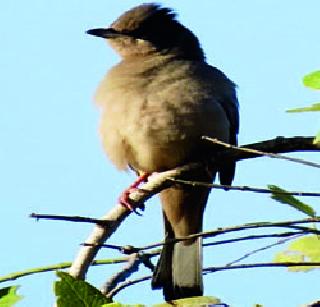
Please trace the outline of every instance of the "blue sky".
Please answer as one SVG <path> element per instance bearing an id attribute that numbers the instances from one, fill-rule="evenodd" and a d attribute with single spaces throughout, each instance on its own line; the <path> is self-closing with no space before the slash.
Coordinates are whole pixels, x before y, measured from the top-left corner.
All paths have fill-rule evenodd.
<path id="1" fill-rule="evenodd" d="M 31 0 L 26 2 L 4 1 L 1 6 L 0 17 L 1 54 L 0 59 L 0 137 L 2 145 L 0 149 L 0 217 L 1 233 L 0 274 L 71 260 L 91 229 L 90 225 L 46 221 L 36 222 L 27 217 L 32 212 L 98 217 L 112 207 L 121 191 L 135 178 L 132 174 L 118 172 L 105 157 L 97 131 L 99 113 L 92 102 L 95 89 L 106 71 L 120 59 L 102 40 L 85 35 L 87 29 L 108 25 L 125 10 L 143 2 L 140 1 L 67 1 Z M 179 20 L 192 29 L 199 38 L 207 55 L 208 62 L 222 70 L 238 84 L 241 120 L 240 143 L 244 144 L 279 136 L 314 135 L 320 126 L 318 114 L 287 114 L 285 110 L 319 101 L 319 94 L 303 87 L 300 81 L 303 75 L 319 68 L 319 18 L 320 4 L 319 0 L 300 1 L 296 0 L 226 1 L 207 0 L 183 1 L 162 1 L 179 13 Z M 297 306 L 319 298 L 318 272 L 291 274 L 282 269 L 258 269 L 216 273 L 205 277 L 205 294 L 219 297 L 233 306 L 251 306 L 256 302 L 268 307 Z M 212 191 L 206 212 L 205 229 L 256 221 L 270 221 L 296 219 L 304 217 L 291 209 L 273 202 L 266 196 L 235 192 Z M 317 170 L 281 161 L 258 159 L 239 163 L 235 184 L 262 186 L 275 183 L 287 189 L 314 191 L 319 188 L 319 175 Z M 141 245 L 162 240 L 162 220 L 158 198 L 156 198 L 149 203 L 143 217 L 131 216 L 111 239 L 109 243 Z M 27 277 L 8 284 L 21 284 L 20 293 L 26 297 L 16 306 L 50 306 L 53 301 L 52 289 L 53 273 Z M 223 264 L 269 241 L 208 248 L 205 252 L 205 265 Z M 147 282 L 122 291 L 115 299 L 125 303 L 156 303 L 162 300 L 161 291 L 152 292 Z M 106 266 L 90 270 L 89 279 L 98 288 L 119 266 Z M 248 262 L 271 260 L 273 250 L 253 257 Z M 319 155 L 303 153 L 294 155 L 320 162 Z M 99 258 L 119 256 L 109 251 L 101 251 Z M 319 199 L 307 199 L 317 208 Z"/>

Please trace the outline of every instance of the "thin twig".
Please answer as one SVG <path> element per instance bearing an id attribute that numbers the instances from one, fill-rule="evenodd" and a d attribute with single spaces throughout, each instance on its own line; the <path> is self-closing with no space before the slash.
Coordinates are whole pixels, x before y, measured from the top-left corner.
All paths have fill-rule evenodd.
<path id="1" fill-rule="evenodd" d="M 204 247 L 211 246 L 227 244 L 233 243 L 250 240 L 264 239 L 269 238 L 288 237 L 292 237 L 305 235 L 309 234 L 304 231 L 295 231 L 293 232 L 288 232 L 271 234 L 261 235 L 251 235 L 235 238 L 233 239 L 221 240 L 213 242 L 205 243 L 203 245 Z M 294 238 L 289 238 L 292 239 Z"/>
<path id="2" fill-rule="evenodd" d="M 308 219 L 292 221 L 280 222 L 266 222 L 248 223 L 240 226 L 220 228 L 216 230 L 203 232 L 182 237 L 177 237 L 176 240 L 186 240 L 192 238 L 202 237 L 204 238 L 209 237 L 213 237 L 218 235 L 223 234 L 245 230 L 251 229 L 266 228 L 290 228 L 315 234 L 320 234 L 319 230 L 302 226 L 296 226 L 304 223 L 315 223 L 320 222 L 320 218 L 308 218 Z"/>
<path id="3" fill-rule="evenodd" d="M 130 255 L 126 264 L 122 269 L 120 272 L 118 272 L 111 276 L 111 277 L 102 287 L 101 292 L 105 295 L 112 291 L 116 286 L 118 284 L 121 282 L 125 281 L 131 274 L 138 271 L 141 260 L 139 259 L 139 255 L 140 254 L 137 253 Z"/>
<path id="4" fill-rule="evenodd" d="M 269 189 L 260 188 L 247 186 L 222 185 L 220 184 L 209 183 L 197 181 L 189 181 L 180 179 L 172 178 L 168 178 L 168 180 L 181 184 L 195 186 L 200 186 L 217 189 L 226 190 L 246 191 L 264 194 L 273 194 L 274 192 Z M 304 196 L 320 197 L 320 193 L 318 192 L 313 192 L 293 191 L 280 191 L 276 193 L 282 195 Z"/>
<path id="5" fill-rule="evenodd" d="M 37 220 L 45 219 L 46 220 L 65 221 L 74 222 L 91 223 L 103 226 L 110 226 L 110 221 L 103 220 L 94 218 L 78 216 L 70 216 L 51 214 L 46 214 L 32 213 L 28 216 L 31 218 L 35 218 Z"/>
<path id="6" fill-rule="evenodd" d="M 265 156 L 271 158 L 281 159 L 296 163 L 302 164 L 308 166 L 319 168 L 320 168 L 320 164 L 314 162 L 299 158 L 295 158 L 283 155 L 278 153 L 266 152 L 261 150 L 250 148 L 247 146 L 237 146 L 229 144 L 214 138 L 206 137 L 208 136 L 203 136 L 202 138 L 211 142 L 225 147 L 225 148 L 229 148 L 235 150 L 242 151 L 260 156 Z"/>
<path id="7" fill-rule="evenodd" d="M 301 235 L 306 235 L 312 233 L 314 233 L 314 229 L 310 227 L 310 231 L 305 230 L 301 231 L 298 231 L 279 233 L 260 235 L 252 235 L 244 236 L 236 238 L 223 240 L 219 240 L 212 242 L 202 244 L 204 247 L 209 246 L 213 246 L 234 243 L 248 240 L 263 239 L 270 238 L 287 237 Z M 172 244 L 182 240 L 187 240 L 188 236 L 183 239 L 173 239 L 169 241 L 163 241 L 141 247 L 132 247 L 131 245 L 128 250 L 126 245 L 123 246 L 119 245 L 115 245 L 103 244 L 99 246 L 102 248 L 114 249 L 120 251 L 121 253 L 126 254 L 134 253 L 148 250 L 166 245 Z M 218 236 L 220 234 L 214 234 L 214 236 Z M 209 235 L 203 239 L 209 238 Z M 222 235 L 226 233 L 220 233 Z"/>
<path id="8" fill-rule="evenodd" d="M 262 251 L 264 251 L 279 245 L 282 245 L 289 241 L 301 236 L 301 234 L 297 235 L 297 234 L 292 237 L 288 237 L 278 241 L 271 244 L 266 245 L 257 249 L 255 249 L 232 261 L 226 264 L 226 266 L 231 266 L 242 261 L 243 260 L 249 258 L 249 257 Z"/>
<path id="9" fill-rule="evenodd" d="M 316 267 L 314 268 L 320 267 L 320 262 L 283 262 L 279 263 L 262 263 L 242 264 L 230 266 L 223 266 L 209 267 L 204 269 L 203 272 L 207 274 L 208 273 L 214 273 L 220 271 L 238 269 L 258 268 L 275 267 Z"/>
<path id="10" fill-rule="evenodd" d="M 204 268 L 203 273 L 206 274 L 213 273 L 225 270 L 241 269 L 258 268 L 282 267 L 319 267 L 320 267 L 320 262 L 285 262 L 283 263 L 260 263 L 244 264 L 229 266 L 222 266 L 210 267 Z M 149 276 L 145 276 L 127 281 L 120 284 L 111 292 L 109 293 L 109 297 L 112 297 L 117 294 L 122 290 L 128 287 L 138 283 L 146 281 L 151 279 L 152 277 L 150 274 Z"/>
<path id="11" fill-rule="evenodd" d="M 47 272 L 65 269 L 71 267 L 72 263 L 73 262 L 62 262 L 64 263 L 60 263 L 52 265 L 35 268 L 30 269 L 19 272 L 16 272 L 6 275 L 0 277 L 0 283 L 1 283 L 18 279 L 27 276 L 34 274 Z M 109 264 L 113 264 L 126 262 L 128 259 L 128 257 L 121 257 L 123 258 L 111 259 L 102 259 L 93 261 L 92 266 L 95 266 Z M 148 255 L 150 257 L 155 256 L 159 253 L 152 252 L 149 252 Z"/>
<path id="12" fill-rule="evenodd" d="M 114 296 L 122 290 L 128 287 L 141 282 L 146 281 L 151 279 L 153 277 L 150 275 L 148 276 L 146 276 L 138 278 L 123 282 L 120 284 L 107 294 L 107 297 L 111 298 Z"/>
<path id="13" fill-rule="evenodd" d="M 0 283 L 15 280 L 32 274 L 41 273 L 59 270 L 64 269 L 71 267 L 72 262 L 64 262 L 53 265 L 35 268 L 29 269 L 24 271 L 12 273 L 4 276 L 0 276 Z M 204 247 L 224 244 L 235 243 L 240 241 L 249 240 L 269 238 L 282 237 L 302 235 L 307 234 L 304 230 L 303 232 L 288 232 L 271 234 L 259 235 L 252 235 L 240 237 L 232 239 L 222 240 L 202 244 Z M 141 255 L 141 252 L 149 249 L 153 247 L 158 247 L 167 244 L 163 242 L 153 244 L 138 248 L 136 247 L 131 247 L 136 252 L 140 252 L 141 261 L 144 262 L 144 255 L 148 260 L 152 257 L 159 255 L 161 249 L 157 249 Z M 111 259 L 104 259 L 94 260 L 91 264 L 91 266 L 96 266 L 110 264 L 115 264 L 124 263 L 128 261 L 129 257 L 127 255 L 126 257 Z M 110 248 L 110 246 L 114 249 L 119 250 L 119 251 L 128 249 L 128 246 L 112 245 L 108 245 L 103 244 L 98 247 L 105 247 Z M 150 269 L 152 269 L 149 265 L 145 265 Z M 128 252 L 124 252 L 124 254 L 128 254 Z M 292 221 L 295 222 L 301 222 L 299 221 Z"/>
<path id="14" fill-rule="evenodd" d="M 130 254 L 135 252 L 154 248 L 167 244 L 175 243 L 175 242 L 203 236 L 204 238 L 212 236 L 216 236 L 230 232 L 237 231 L 254 228 L 277 227 L 283 227 L 292 228 L 317 234 L 320 234 L 320 229 L 319 231 L 315 229 L 311 228 L 299 227 L 295 226 L 296 224 L 313 223 L 320 223 L 320 217 L 311 218 L 293 221 L 275 222 L 266 222 L 248 223 L 243 225 L 223 228 L 219 228 L 215 230 L 203 232 L 198 233 L 187 236 L 181 237 L 164 242 L 165 241 L 144 246 L 145 247 L 138 248 L 131 245 L 119 246 L 121 245 L 106 244 L 90 243 L 86 242 L 81 244 L 82 246 L 93 247 L 93 246 L 119 250 L 125 254 Z M 47 219 L 48 215 L 50 220 L 57 220 L 77 222 L 85 222 L 94 223 L 99 225 L 104 224 L 113 225 L 108 221 L 100 219 L 95 219 L 77 216 L 52 215 L 46 214 L 33 214 L 32 218 L 33 217 L 37 216 L 36 218 L 42 219 Z"/>
<path id="15" fill-rule="evenodd" d="M 154 271 L 154 267 L 150 259 L 153 256 L 151 255 L 140 253 L 136 253 L 129 256 L 128 259 L 127 263 L 120 272 L 118 272 L 111 277 L 103 286 L 101 290 L 102 293 L 107 296 L 110 297 L 110 293 L 113 293 L 114 289 L 116 289 L 118 284 L 125 282 L 126 280 L 132 273 L 137 272 L 141 263 L 143 264 L 149 269 L 150 269 L 152 273 Z"/>
<path id="16" fill-rule="evenodd" d="M 134 247 L 130 245 L 126 245 L 122 246 L 121 245 L 99 244 L 101 245 L 96 244 L 93 246 L 104 248 L 109 248 L 118 250 L 126 254 L 134 253 L 140 251 L 144 251 L 158 247 L 160 247 L 166 244 L 171 244 L 175 243 L 179 241 L 189 240 L 191 238 L 202 237 L 205 239 L 210 237 L 214 237 L 232 232 L 236 232 L 245 230 L 263 228 L 292 228 L 297 230 L 300 232 L 292 232 L 280 234 L 258 235 L 247 236 L 234 239 L 219 241 L 211 243 L 209 244 L 213 245 L 236 242 L 237 241 L 259 238 L 282 236 L 301 234 L 320 234 L 320 230 L 315 229 L 301 226 L 296 226 L 298 225 L 308 223 L 320 223 L 320 217 L 316 217 L 314 218 L 309 218 L 300 220 L 277 222 L 263 222 L 249 223 L 237 226 L 228 227 L 220 228 L 214 230 L 202 232 L 169 240 L 151 244 L 140 247 Z M 88 246 L 92 246 L 93 244 L 84 243 L 83 245 Z"/>

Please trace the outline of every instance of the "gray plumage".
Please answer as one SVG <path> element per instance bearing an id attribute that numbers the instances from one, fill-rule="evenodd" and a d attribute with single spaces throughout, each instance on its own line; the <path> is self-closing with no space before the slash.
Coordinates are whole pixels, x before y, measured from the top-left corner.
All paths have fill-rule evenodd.
<path id="1" fill-rule="evenodd" d="M 177 21 L 172 11 L 155 4 L 145 4 L 127 11 L 114 22 L 109 29 L 89 29 L 88 34 L 106 38 L 110 44 L 121 56 L 122 60 L 108 72 L 97 91 L 96 100 L 102 111 L 100 130 L 105 151 L 112 162 L 121 170 L 131 167 L 141 172 L 156 172 L 170 169 L 189 162 L 210 158 L 211 151 L 201 139 L 203 135 L 214 137 L 229 143 L 236 144 L 239 123 L 238 116 L 238 106 L 234 84 L 222 72 L 206 63 L 204 54 L 195 35 Z M 197 239 L 164 246 L 152 283 L 154 288 L 163 288 L 166 300 L 202 294 L 202 249 L 201 240 Z M 208 196 L 208 188 L 178 186 L 160 192 L 164 215 L 166 239 L 187 235 L 201 231 L 203 214 Z M 226 163 L 218 170 L 222 184 L 231 184 L 234 176 L 235 163 Z M 204 168 L 191 174 L 189 179 L 210 182 L 214 181 L 215 171 Z"/>

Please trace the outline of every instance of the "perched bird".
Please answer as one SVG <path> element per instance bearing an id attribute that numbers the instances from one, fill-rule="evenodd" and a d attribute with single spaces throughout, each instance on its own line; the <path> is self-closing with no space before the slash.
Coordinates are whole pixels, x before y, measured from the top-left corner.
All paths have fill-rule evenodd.
<path id="1" fill-rule="evenodd" d="M 196 36 L 178 21 L 173 10 L 151 3 L 134 7 L 122 15 L 107 28 L 89 29 L 88 34 L 104 38 L 121 57 L 121 61 L 108 72 L 97 90 L 96 100 L 102 111 L 100 130 L 105 151 L 112 162 L 121 170 L 130 167 L 139 172 L 148 173 L 164 171 L 194 161 L 204 161 L 212 155 L 212 149 L 200 137 L 205 135 L 236 145 L 239 122 L 238 105 L 234 83 L 227 78 L 222 72 L 206 63 L 205 56 Z M 202 272 L 202 242 L 200 238 L 164 245 L 152 282 L 152 288 L 162 288 L 166 300 L 202 295 L 203 291 Z M 166 241 L 202 231 L 203 214 L 209 192 L 208 188 L 178 185 L 160 192 L 163 211 Z M 231 184 L 235 170 L 235 163 L 226 162 L 216 169 L 205 167 L 191 173 L 189 179 L 211 183 L 218 171 L 221 184 Z"/>

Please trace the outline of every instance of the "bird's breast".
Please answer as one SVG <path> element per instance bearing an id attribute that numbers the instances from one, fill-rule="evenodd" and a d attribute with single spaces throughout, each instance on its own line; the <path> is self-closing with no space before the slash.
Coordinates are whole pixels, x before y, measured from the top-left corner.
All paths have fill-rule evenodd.
<path id="1" fill-rule="evenodd" d="M 199 146 L 202 135 L 210 135 L 227 141 L 228 135 L 228 122 L 220 105 L 215 103 L 211 93 L 207 93 L 206 86 L 194 77 L 190 77 L 182 67 L 169 67 L 165 70 L 152 70 L 135 74 L 130 71 L 126 73 L 122 71 L 111 71 L 100 85 L 97 94 L 97 101 L 102 109 L 100 130 L 105 151 L 111 160 L 118 168 L 122 169 L 129 165 L 137 169 L 150 172 L 163 170 L 172 168 L 185 162 Z"/>

